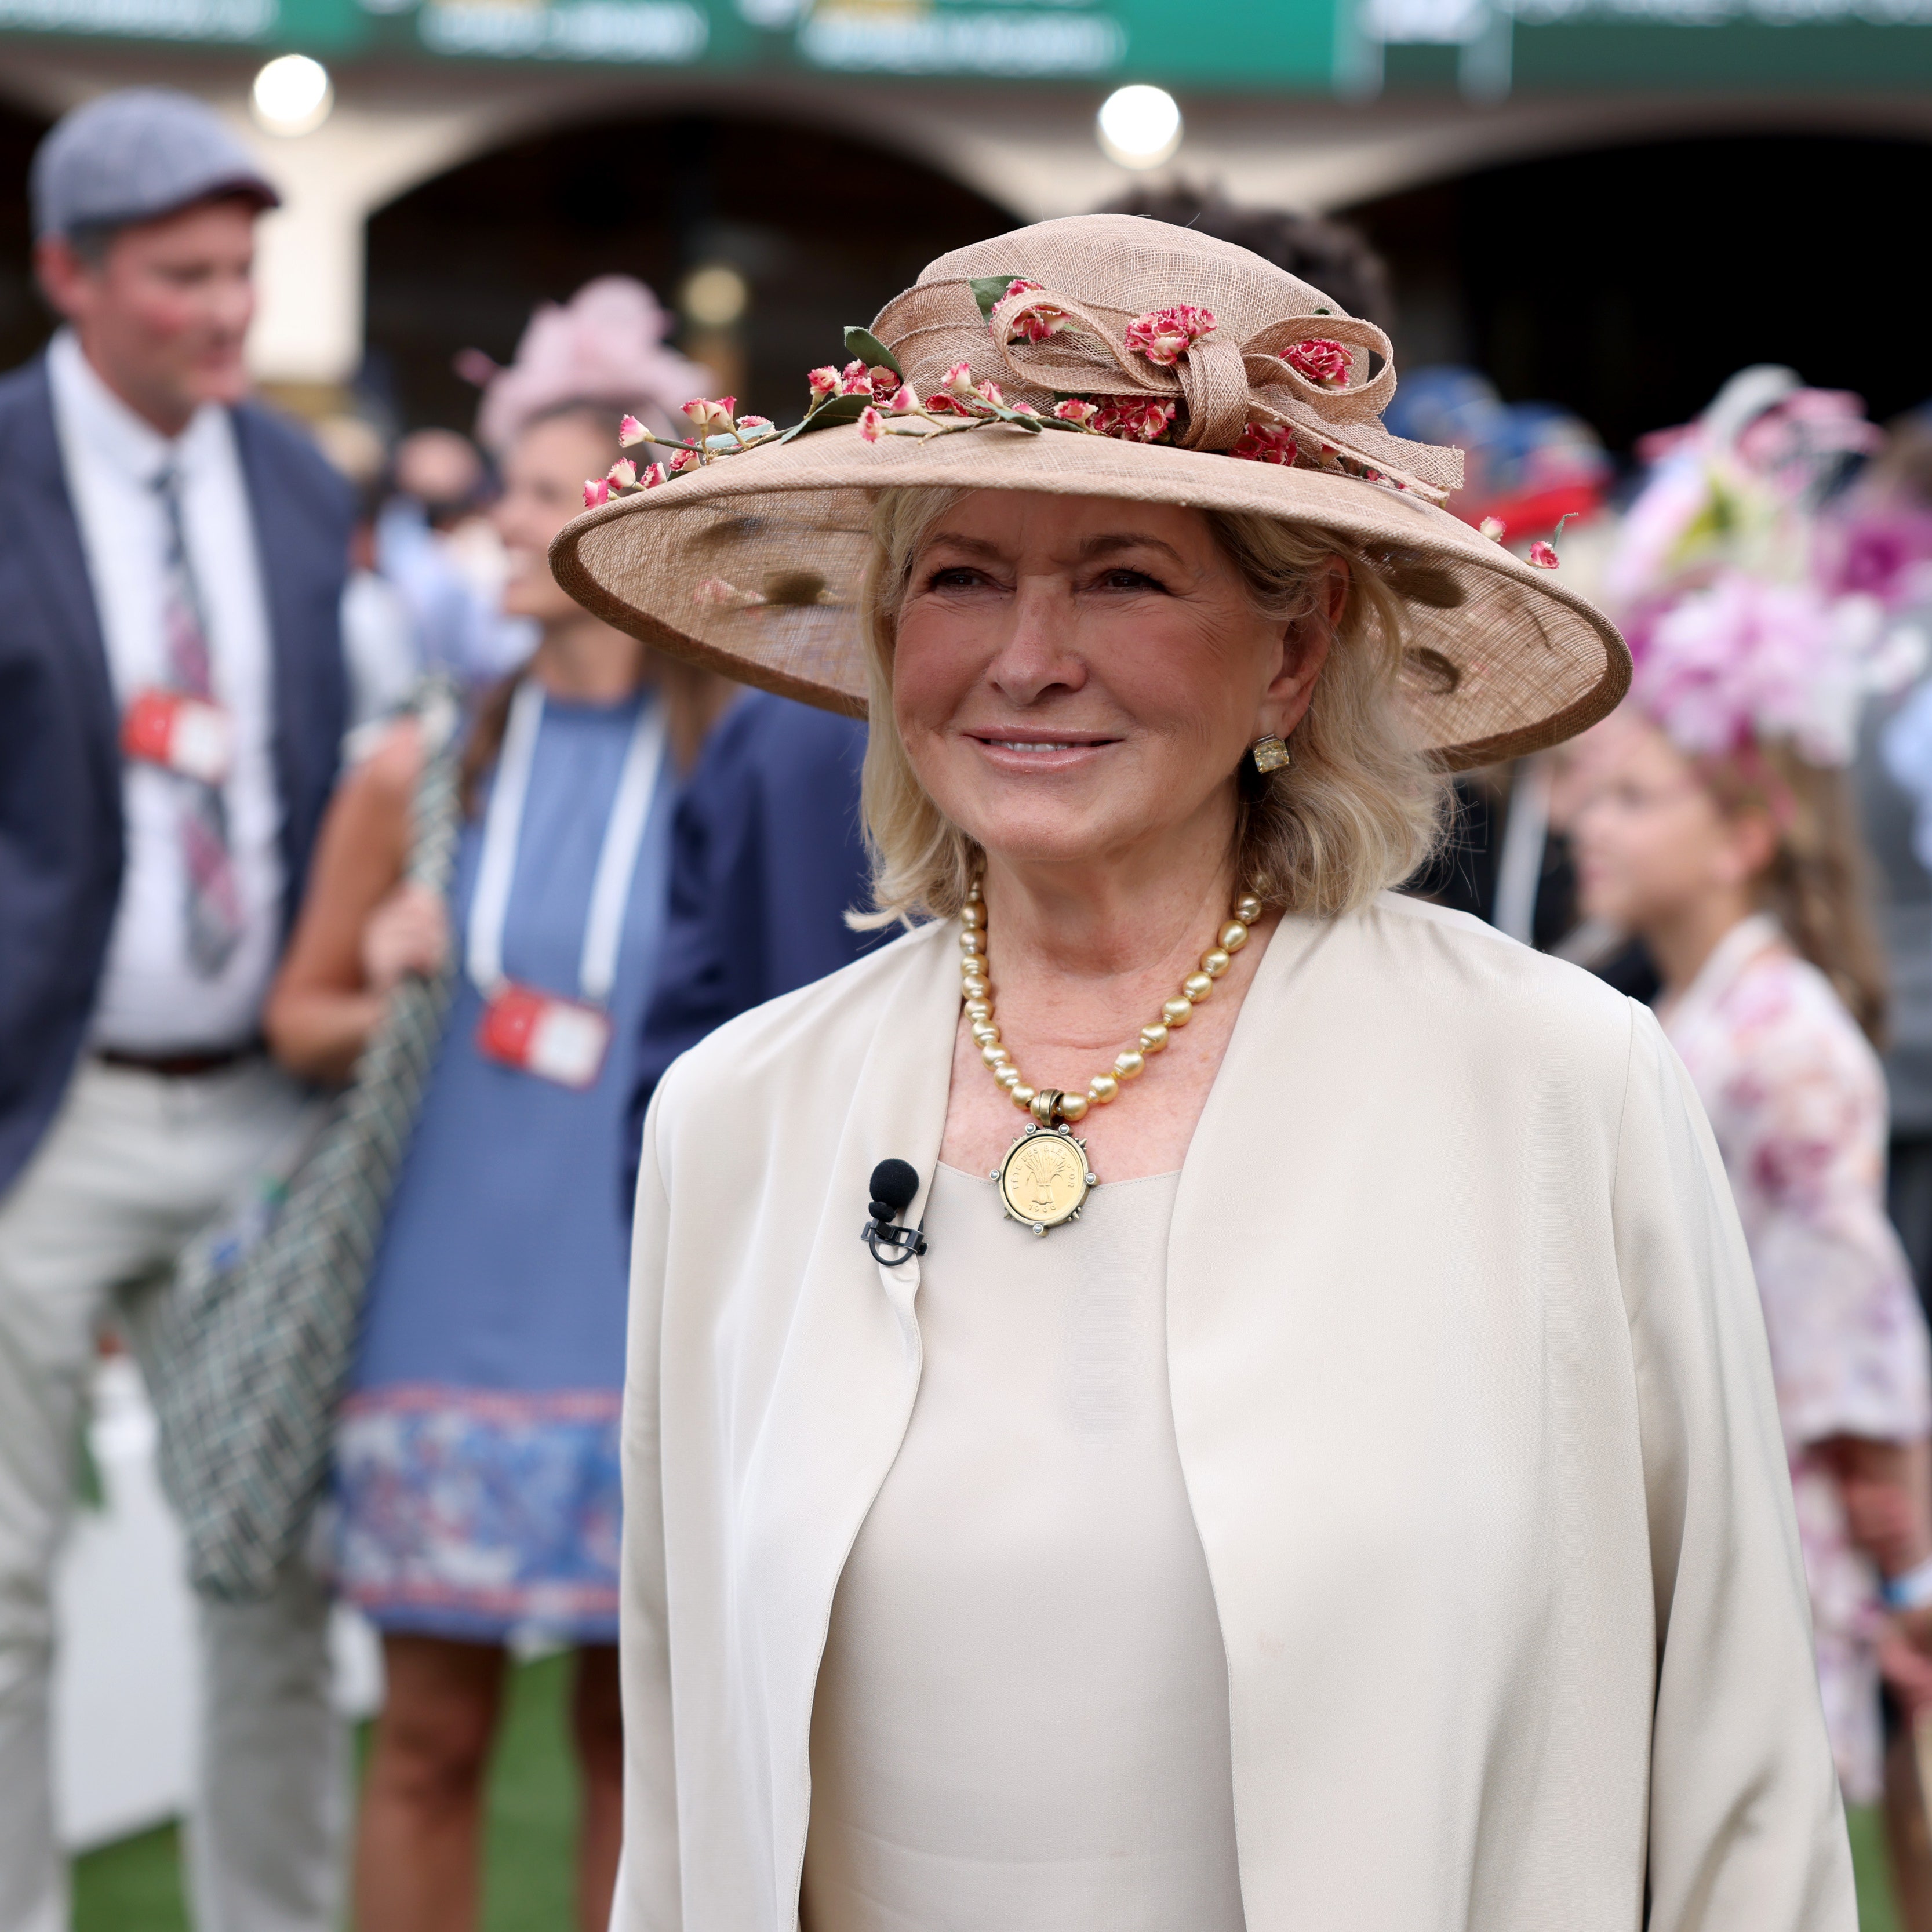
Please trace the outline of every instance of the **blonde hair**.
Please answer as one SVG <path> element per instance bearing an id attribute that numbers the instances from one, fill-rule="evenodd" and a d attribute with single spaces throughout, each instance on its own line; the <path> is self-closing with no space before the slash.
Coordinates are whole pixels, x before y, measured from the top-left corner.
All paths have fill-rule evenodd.
<path id="1" fill-rule="evenodd" d="M 1264 779 L 1243 761 L 1234 842 L 1238 878 L 1274 908 L 1322 916 L 1341 914 L 1412 875 L 1440 838 L 1448 782 L 1435 758 L 1413 744 L 1397 686 L 1402 661 L 1401 602 L 1391 586 L 1390 566 L 1328 532 L 1253 514 L 1202 512 L 1216 542 L 1239 572 L 1257 610 L 1268 620 L 1294 624 L 1320 621 L 1317 602 L 1324 566 L 1337 557 L 1348 566 L 1350 581 L 1330 651 L 1306 714 L 1292 736 L 1292 764 Z M 956 914 L 982 860 L 978 846 L 940 812 L 915 775 L 895 723 L 892 684 L 897 622 L 919 550 L 933 526 L 964 492 L 932 487 L 883 493 L 874 516 L 872 556 L 861 598 L 872 719 L 861 788 L 866 837 L 872 860 L 874 913 L 862 916 L 866 925 Z"/>
<path id="2" fill-rule="evenodd" d="M 1762 812 L 1774 827 L 1775 842 L 1770 860 L 1754 883 L 1760 904 L 1774 916 L 1793 948 L 1828 979 L 1857 1024 L 1875 1046 L 1884 1047 L 1888 990 L 1884 956 L 1872 909 L 1869 868 L 1851 787 L 1844 772 L 1811 764 L 1784 742 L 1766 740 L 1726 757 L 1698 760 L 1702 775 L 1720 811 L 1728 816 Z"/>

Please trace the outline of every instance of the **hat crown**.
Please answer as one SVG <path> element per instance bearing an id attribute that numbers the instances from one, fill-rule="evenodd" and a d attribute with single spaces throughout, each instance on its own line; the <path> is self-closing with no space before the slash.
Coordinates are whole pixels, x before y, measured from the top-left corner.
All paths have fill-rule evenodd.
<path id="1" fill-rule="evenodd" d="M 962 363 L 998 383 L 1006 400 L 1049 412 L 1064 399 L 1128 399 L 1172 416 L 1172 440 L 1188 448 L 1227 452 L 1254 430 L 1311 463 L 1342 457 L 1353 470 L 1438 498 L 1460 482 L 1460 453 L 1393 438 L 1379 422 L 1396 382 L 1391 346 L 1379 327 L 1349 315 L 1324 292 L 1243 248 L 1193 231 L 1132 215 L 1061 218 L 974 243 L 939 257 L 876 318 L 873 332 L 897 356 L 906 380 L 922 397 L 942 388 Z"/>

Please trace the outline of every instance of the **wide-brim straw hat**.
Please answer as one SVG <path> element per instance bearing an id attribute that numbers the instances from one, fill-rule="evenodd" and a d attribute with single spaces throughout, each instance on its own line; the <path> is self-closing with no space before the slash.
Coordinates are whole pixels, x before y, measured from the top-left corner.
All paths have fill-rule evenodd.
<path id="1" fill-rule="evenodd" d="M 1046 221 L 944 255 L 848 343 L 861 373 L 881 344 L 904 378 L 874 365 L 866 395 L 826 398 L 822 375 L 807 434 L 754 429 L 748 449 L 713 434 L 683 474 L 617 496 L 570 523 L 550 553 L 560 584 L 590 611 L 656 646 L 758 686 L 856 717 L 866 715 L 867 681 L 859 603 L 880 492 L 922 486 L 1044 492 L 1262 515 L 1330 532 L 1374 560 L 1405 604 L 1403 691 L 1422 742 L 1459 769 L 1557 743 L 1608 713 L 1628 688 L 1630 658 L 1614 626 L 1548 569 L 1525 562 L 1440 506 L 1460 478 L 1460 453 L 1394 438 L 1379 422 L 1396 376 L 1387 337 L 1248 250 L 1166 224 L 1112 214 Z M 1086 401 L 1101 404 L 1110 434 L 1034 426 L 1057 410 L 1079 416 Z M 1150 406 L 1168 441 L 1128 440 L 1122 422 L 1148 423 Z"/>

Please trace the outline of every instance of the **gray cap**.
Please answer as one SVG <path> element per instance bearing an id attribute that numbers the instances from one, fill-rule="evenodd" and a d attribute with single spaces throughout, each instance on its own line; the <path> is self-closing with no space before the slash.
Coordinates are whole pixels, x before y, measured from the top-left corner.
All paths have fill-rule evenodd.
<path id="1" fill-rule="evenodd" d="M 42 237 L 157 218 L 205 199 L 229 192 L 254 194 L 267 206 L 279 206 L 280 198 L 247 151 L 207 106 L 188 94 L 168 89 L 135 88 L 106 94 L 70 112 L 48 133 L 34 154 L 30 176 L 35 234 Z"/>

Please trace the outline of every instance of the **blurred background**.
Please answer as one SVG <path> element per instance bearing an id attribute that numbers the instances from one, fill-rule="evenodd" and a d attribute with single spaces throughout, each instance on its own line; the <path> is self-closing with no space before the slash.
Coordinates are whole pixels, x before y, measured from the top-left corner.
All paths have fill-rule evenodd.
<path id="1" fill-rule="evenodd" d="M 1691 420 L 1740 368 L 1784 363 L 1812 386 L 1854 391 L 1883 423 L 1932 394 L 1912 210 L 1932 191 L 1932 0 L 0 0 L 0 369 L 32 354 L 52 326 L 31 280 L 26 178 L 34 145 L 62 111 L 110 87 L 162 82 L 202 95 L 253 146 L 286 200 L 262 224 L 261 310 L 249 352 L 262 390 L 325 430 L 332 455 L 377 491 L 399 442 L 418 430 L 472 430 L 481 376 L 511 360 L 534 308 L 613 272 L 640 278 L 676 309 L 675 344 L 749 410 L 790 422 L 805 402 L 803 375 L 941 250 L 1003 228 L 1171 190 L 1346 221 L 1388 267 L 1387 295 L 1371 290 L 1412 387 L 1403 432 L 1478 449 L 1466 515 L 1497 511 L 1513 539 L 1618 491 L 1646 432 Z M 189 1618 L 166 1514 L 152 1479 L 152 1426 L 129 1370 L 109 1365 L 96 1400 L 91 1508 L 65 1559 L 60 1786 L 84 1932 L 157 1932 L 183 1924 L 171 1827 L 188 1782 Z M 521 1672 L 493 1791 L 485 1917 L 496 1932 L 566 1923 L 572 1795 L 557 1659 Z M 367 1632 L 342 1622 L 342 1701 L 362 1715 L 378 1697 Z M 1870 1816 L 1857 1818 L 1868 1932 L 1894 1924 Z M 480 486 L 465 475 L 411 486 L 425 500 L 470 503 Z"/>

